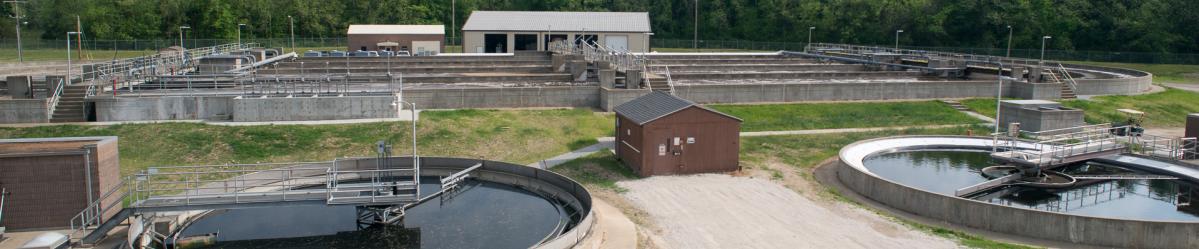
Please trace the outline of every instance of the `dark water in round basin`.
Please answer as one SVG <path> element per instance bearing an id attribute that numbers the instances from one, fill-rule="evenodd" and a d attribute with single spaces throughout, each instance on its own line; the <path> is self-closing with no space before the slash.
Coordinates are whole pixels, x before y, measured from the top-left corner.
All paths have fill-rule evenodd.
<path id="1" fill-rule="evenodd" d="M 437 198 L 408 210 L 402 226 L 375 226 L 360 228 L 356 218 L 356 207 L 349 205 L 328 206 L 323 204 L 247 209 L 219 210 L 197 221 L 181 233 L 181 238 L 191 236 L 216 233 L 217 244 L 207 248 L 527 248 L 537 243 L 552 232 L 567 215 L 560 213 L 561 207 L 534 193 L 510 185 L 472 180 L 462 184 L 467 189 L 443 201 Z M 427 195 L 438 191 L 440 186 L 436 178 L 422 178 L 421 193 Z"/>
<path id="2" fill-rule="evenodd" d="M 1199 202 L 1196 207 L 1189 205 L 1193 196 L 1199 196 L 1194 183 L 1178 180 L 1139 179 L 1135 180 L 1104 180 L 1082 181 L 1078 185 L 1062 189 L 1045 189 L 1025 187 L 1010 187 L 977 196 L 977 200 L 1004 205 L 1080 215 L 1115 218 L 1167 221 L 1199 221 Z M 868 157 L 862 162 L 867 169 L 883 178 L 923 190 L 953 196 L 955 190 L 974 185 L 987 180 L 980 172 L 982 168 L 997 165 L 991 159 L 988 151 L 962 150 L 920 150 L 889 153 Z M 1095 163 L 1081 163 L 1058 169 L 1065 173 L 1077 176 L 1085 175 L 1147 174 L 1130 169 Z"/>

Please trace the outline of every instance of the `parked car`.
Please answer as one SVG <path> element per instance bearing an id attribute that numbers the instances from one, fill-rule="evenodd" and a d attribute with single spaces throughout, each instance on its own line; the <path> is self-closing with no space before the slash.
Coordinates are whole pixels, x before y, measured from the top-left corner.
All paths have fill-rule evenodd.
<path id="1" fill-rule="evenodd" d="M 350 54 L 350 56 L 355 57 L 378 57 L 379 53 L 376 51 L 368 51 L 360 50 L 354 52 Z"/>
<path id="2" fill-rule="evenodd" d="M 306 57 L 322 57 L 322 55 L 323 53 L 319 51 L 309 50 L 305 52 L 304 52 L 303 56 Z"/>
<path id="3" fill-rule="evenodd" d="M 411 56 L 411 53 L 408 51 L 398 51 L 396 54 L 396 56 Z"/>
<path id="4" fill-rule="evenodd" d="M 334 50 L 330 50 L 332 51 L 329 51 L 329 57 L 346 57 L 347 55 L 347 53 L 343 51 Z"/>
<path id="5" fill-rule="evenodd" d="M 386 57 L 390 57 L 395 56 L 395 52 L 394 51 L 384 50 L 385 51 L 380 51 L 378 52 L 379 56 Z"/>

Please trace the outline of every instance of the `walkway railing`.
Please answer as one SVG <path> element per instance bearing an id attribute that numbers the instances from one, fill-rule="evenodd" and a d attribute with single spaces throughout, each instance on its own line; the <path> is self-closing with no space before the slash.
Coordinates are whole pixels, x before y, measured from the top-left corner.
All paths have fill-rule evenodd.
<path id="1" fill-rule="evenodd" d="M 48 120 L 52 119 L 55 111 L 63 93 L 66 83 L 65 78 L 59 80 L 47 100 L 47 110 L 46 115 Z"/>
<path id="2" fill-rule="evenodd" d="M 585 42 L 555 41 L 550 44 L 550 51 L 560 54 L 582 55 L 588 62 L 603 61 L 609 62 L 613 68 L 619 71 L 634 70 L 643 70 L 648 60 L 642 55 L 632 53 L 626 50 L 607 48 L 602 45 Z"/>
<path id="3" fill-rule="evenodd" d="M 1135 136 L 1123 136 L 1118 134 L 1129 134 L 1130 126 L 1113 127 L 1109 124 L 1100 124 L 1034 132 L 1023 131 L 1017 132 L 1015 137 L 1008 134 L 995 134 L 996 140 L 995 156 L 1011 160 L 1019 161 L 1039 167 L 1048 167 L 1071 162 L 1072 158 L 1084 155 L 1105 152 L 1123 151 L 1127 146 L 1129 139 Z M 1025 147 L 1017 147 L 1018 141 L 1023 139 L 1029 139 L 1033 141 Z"/>
<path id="4" fill-rule="evenodd" d="M 256 44 L 250 43 L 237 44 L 233 43 L 200 48 L 188 49 L 166 53 L 157 53 L 153 55 L 115 60 L 108 62 L 90 64 L 91 70 L 80 77 L 93 86 L 104 84 L 111 81 L 115 92 L 119 81 L 126 85 L 158 75 L 179 74 L 185 73 L 188 66 L 195 65 L 197 60 L 205 56 L 223 54 L 238 51 L 256 46 Z M 99 91 L 89 92 L 88 96 L 93 96 Z"/>
<path id="5" fill-rule="evenodd" d="M 134 209 L 148 208 L 187 209 L 210 209 L 232 205 L 280 203 L 302 201 L 316 201 L 333 204 L 407 203 L 417 200 L 415 169 L 411 167 L 367 170 L 356 169 L 337 170 L 334 162 L 303 162 L 299 163 L 279 163 L 152 167 L 124 178 L 112 188 L 106 191 L 70 220 L 72 238 L 82 238 L 104 225 L 111 225 L 108 218 L 116 218 L 116 213 Z M 403 191 L 411 191 L 413 194 L 395 194 Z M 362 183 L 340 183 L 348 180 Z"/>

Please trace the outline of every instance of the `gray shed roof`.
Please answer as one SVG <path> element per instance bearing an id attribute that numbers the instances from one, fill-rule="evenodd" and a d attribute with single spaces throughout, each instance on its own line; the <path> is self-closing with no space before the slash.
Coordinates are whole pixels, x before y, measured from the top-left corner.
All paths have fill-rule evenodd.
<path id="1" fill-rule="evenodd" d="M 526 11 L 473 11 L 461 30 L 469 31 L 567 31 L 650 33 L 652 32 L 650 25 L 649 17 L 647 12 L 558 12 Z"/>
<path id="2" fill-rule="evenodd" d="M 623 116 L 636 123 L 642 125 L 688 108 L 693 106 L 721 115 L 740 121 L 743 121 L 736 117 L 700 105 L 688 100 L 677 97 L 673 95 L 658 91 L 654 91 L 649 94 L 627 102 L 616 107 L 615 111 L 618 115 Z"/>

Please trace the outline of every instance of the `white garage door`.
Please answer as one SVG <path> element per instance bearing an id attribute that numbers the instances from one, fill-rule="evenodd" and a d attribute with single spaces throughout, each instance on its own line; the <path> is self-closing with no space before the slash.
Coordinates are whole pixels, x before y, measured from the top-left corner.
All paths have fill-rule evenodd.
<path id="1" fill-rule="evenodd" d="M 612 49 L 619 50 L 628 50 L 628 37 L 622 35 L 616 36 L 618 35 L 608 35 L 605 39 L 605 46 Z"/>

